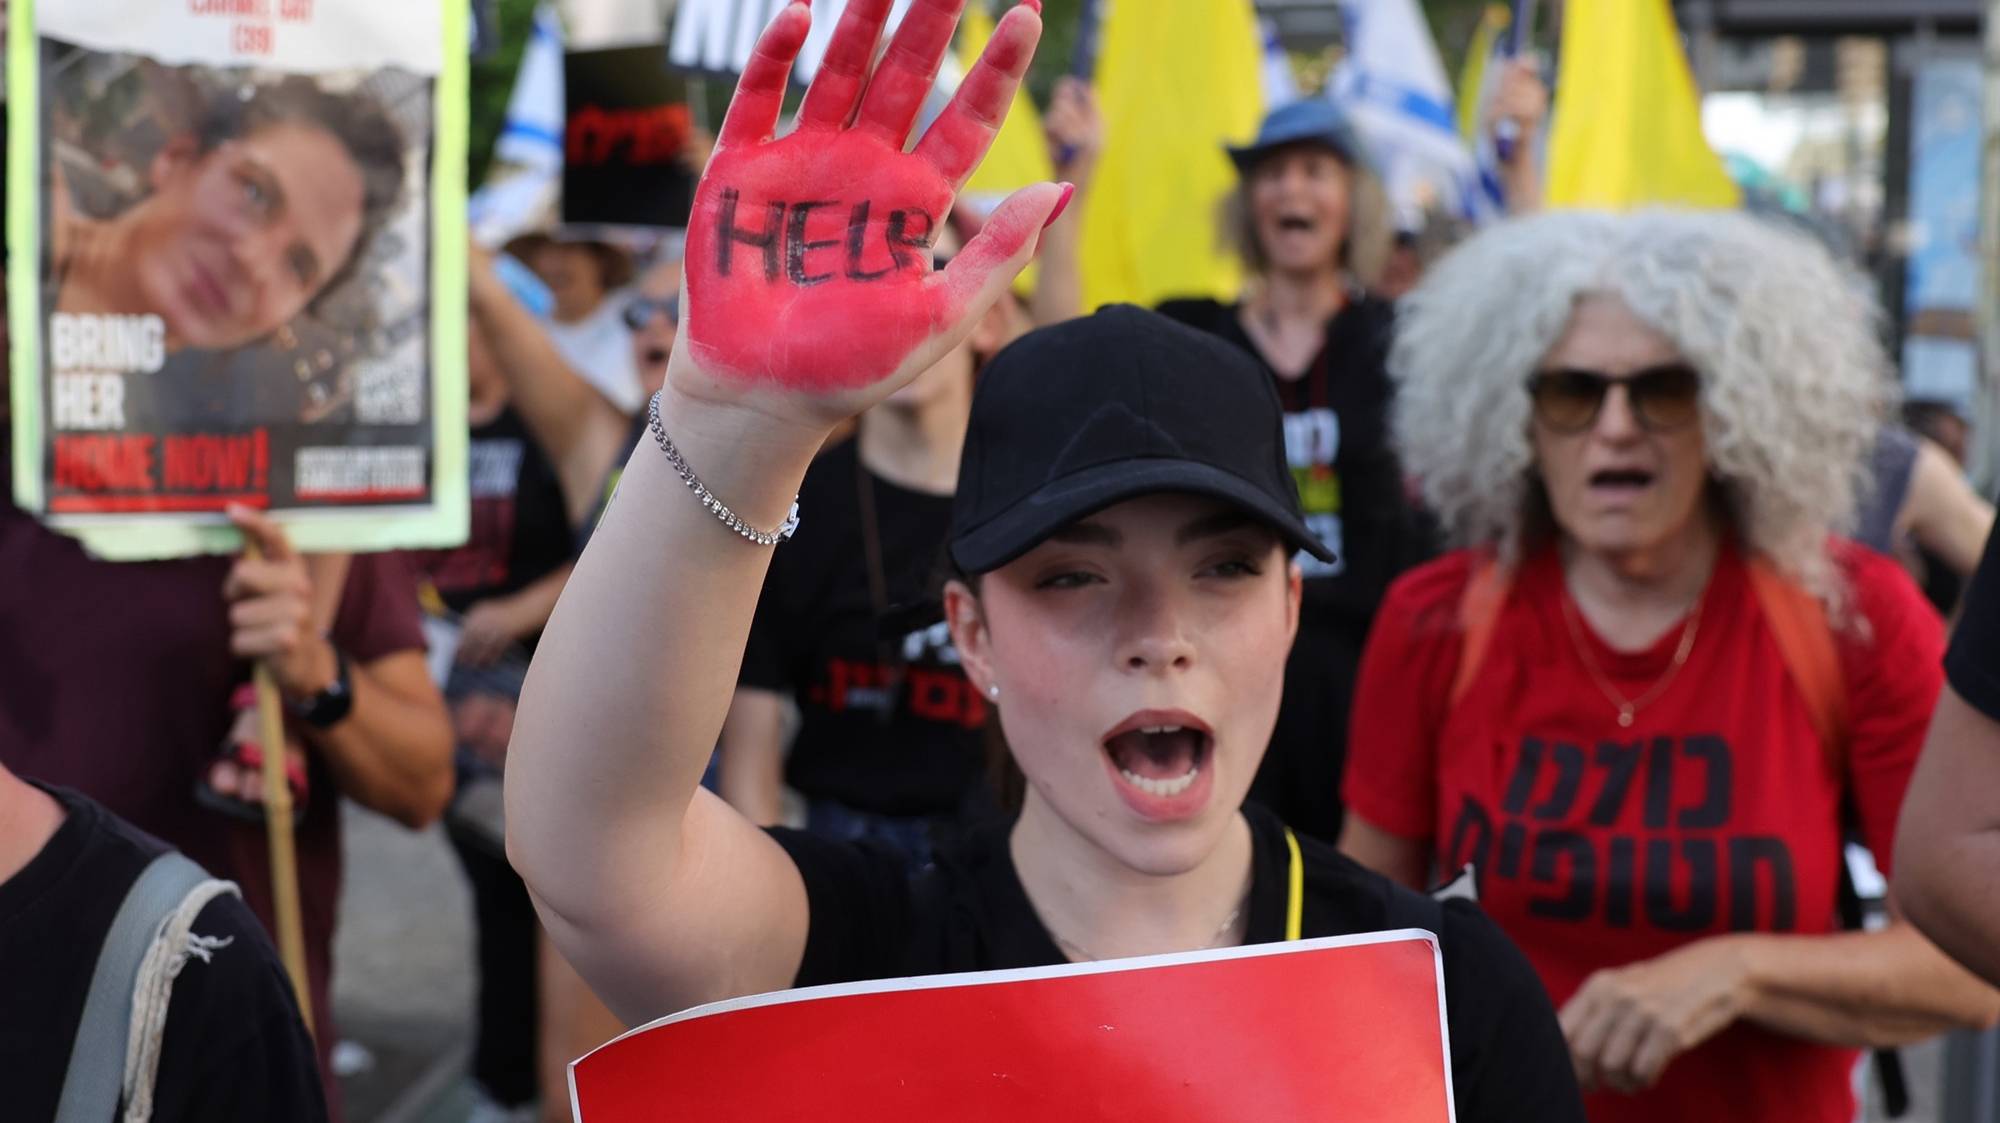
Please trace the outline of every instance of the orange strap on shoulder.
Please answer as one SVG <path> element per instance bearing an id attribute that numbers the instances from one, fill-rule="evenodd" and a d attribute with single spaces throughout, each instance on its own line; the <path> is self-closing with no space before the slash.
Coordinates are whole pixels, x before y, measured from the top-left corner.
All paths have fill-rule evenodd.
<path id="1" fill-rule="evenodd" d="M 1845 751 L 1847 720 L 1844 678 L 1837 643 L 1823 605 L 1811 594 L 1781 574 L 1762 556 L 1752 558 L 1747 566 L 1754 594 L 1793 682 L 1801 692 L 1816 734 L 1838 770 Z M 1491 555 L 1478 558 L 1458 605 L 1458 622 L 1463 636 L 1460 658 L 1447 705 L 1454 709 L 1469 690 L 1490 647 L 1510 585 L 1510 576 Z"/>
<path id="2" fill-rule="evenodd" d="M 1800 690 L 1816 733 L 1837 768 L 1844 757 L 1847 722 L 1844 680 L 1837 643 L 1824 607 L 1818 599 L 1779 572 L 1767 559 L 1758 556 L 1751 559 L 1747 568 L 1757 601 L 1791 677 Z"/>
<path id="3" fill-rule="evenodd" d="M 1466 586 L 1462 593 L 1458 609 L 1458 621 L 1463 637 L 1459 662 L 1452 684 L 1447 710 L 1455 708 L 1469 690 L 1489 649 L 1511 582 L 1511 576 L 1493 556 L 1483 554 L 1476 557 Z"/>

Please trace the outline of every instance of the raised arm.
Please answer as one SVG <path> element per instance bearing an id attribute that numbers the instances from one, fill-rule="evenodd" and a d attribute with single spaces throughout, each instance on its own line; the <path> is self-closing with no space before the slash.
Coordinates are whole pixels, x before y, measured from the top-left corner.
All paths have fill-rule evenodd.
<path id="1" fill-rule="evenodd" d="M 1543 208 L 1544 192 L 1540 129 L 1548 113 L 1549 91 L 1542 77 L 1538 58 L 1530 55 L 1507 60 L 1492 112 L 1492 122 L 1512 121 L 1516 138 L 1512 151 L 1500 170 L 1506 214 L 1518 216 L 1537 213 Z"/>
<path id="2" fill-rule="evenodd" d="M 958 343 L 1029 259 L 1063 192 L 1049 183 L 1017 192 L 941 274 L 931 272 L 928 243 L 1000 123 L 1041 30 L 1034 3 L 1009 12 L 952 103 L 911 154 L 903 146 L 965 0 L 917 0 L 871 79 L 867 70 L 891 0 L 854 0 L 848 6 L 792 133 L 773 140 L 788 71 L 809 29 L 808 5 L 794 1 L 766 29 L 741 80 L 695 200 L 687 248 L 686 315 L 660 399 L 661 426 L 707 491 L 750 526 L 768 531 L 784 521 L 808 462 L 834 424 L 881 400 Z M 802 881 L 781 847 L 697 784 L 728 707 L 769 552 L 731 531 L 680 479 L 651 438 L 632 455 L 615 500 L 582 557 L 542 639 L 520 700 L 506 783 L 509 852 L 557 945 L 616 1011 L 633 1020 L 719 997 L 790 985 L 804 949 L 808 909 Z"/>
<path id="3" fill-rule="evenodd" d="M 1082 247 L 1082 197 L 1089 192 L 1104 142 L 1104 124 L 1089 83 L 1070 75 L 1060 80 L 1044 125 L 1059 177 L 1074 185 L 1076 197 L 1061 219 L 1051 225 L 1042 241 L 1035 288 L 1028 304 L 1035 326 L 1047 326 L 1083 314 L 1081 253 Z"/>
<path id="4" fill-rule="evenodd" d="M 474 247 L 469 260 L 470 330 L 479 336 L 473 344 L 485 347 L 508 387 L 512 402 L 534 439 L 555 466 L 571 526 L 580 525 L 596 503 L 602 482 L 619 452 L 628 422 L 623 413 L 569 366 L 546 331 L 495 276 L 489 255 Z"/>

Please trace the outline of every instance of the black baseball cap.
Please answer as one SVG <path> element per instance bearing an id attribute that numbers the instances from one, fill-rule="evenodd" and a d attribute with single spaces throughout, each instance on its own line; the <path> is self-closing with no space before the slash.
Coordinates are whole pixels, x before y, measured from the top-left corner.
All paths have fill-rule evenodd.
<path id="1" fill-rule="evenodd" d="M 1113 305 L 1087 316 L 1031 332 L 1002 350 L 982 369 L 976 389 L 952 512 L 949 548 L 952 560 L 963 573 L 985 573 L 1018 558 L 1064 526 L 1126 499 L 1164 491 L 1209 496 L 1235 505 L 1270 525 L 1293 546 L 1330 562 L 1332 553 L 1306 528 L 1285 453 L 1281 408 L 1270 376 L 1249 354 L 1221 339 L 1135 306 Z"/>

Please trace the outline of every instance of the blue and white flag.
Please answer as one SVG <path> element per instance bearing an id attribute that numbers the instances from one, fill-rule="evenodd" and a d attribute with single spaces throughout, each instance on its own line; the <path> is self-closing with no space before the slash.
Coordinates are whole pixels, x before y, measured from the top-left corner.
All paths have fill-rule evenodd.
<path id="1" fill-rule="evenodd" d="M 1258 22 L 1263 42 L 1262 80 L 1267 111 L 1298 100 L 1301 95 L 1289 58 L 1281 43 L 1276 24 L 1266 17 Z"/>
<path id="2" fill-rule="evenodd" d="M 1450 86 L 1438 51 L 1415 0 L 1341 0 L 1349 51 L 1329 80 L 1327 92 L 1356 125 L 1367 142 L 1402 229 L 1421 227 L 1425 211 L 1436 208 L 1478 222 L 1498 212 L 1494 198 L 1482 187 L 1480 172 L 1458 131 Z"/>
<path id="3" fill-rule="evenodd" d="M 553 4 L 540 5 L 519 65 L 502 128 L 495 147 L 495 167 L 485 183 L 468 199 L 467 218 L 475 238 L 483 245 L 494 248 L 516 234 L 548 224 L 554 219 L 563 162 L 564 96 L 563 33 Z"/>
<path id="4" fill-rule="evenodd" d="M 494 155 L 500 162 L 527 169 L 559 171 L 563 162 L 564 94 L 563 33 L 553 5 L 545 3 L 539 7 L 519 66 Z"/>
<path id="5" fill-rule="evenodd" d="M 1476 173 L 1476 205 L 1467 216 L 1478 222 L 1503 215 L 1506 209 L 1505 192 L 1501 175 L 1502 162 L 1499 141 L 1494 128 L 1489 126 L 1489 113 L 1521 40 L 1501 12 L 1497 25 L 1483 25 L 1470 48 L 1485 54 L 1476 64 L 1476 76 L 1460 83 L 1460 98 L 1466 97 L 1469 84 L 1476 83 L 1469 119 L 1461 108 L 1461 133 L 1471 144 Z M 1515 137 L 1510 143 L 1530 143 L 1529 138 Z M 1468 60 L 1467 72 L 1475 72 L 1475 62 Z"/>

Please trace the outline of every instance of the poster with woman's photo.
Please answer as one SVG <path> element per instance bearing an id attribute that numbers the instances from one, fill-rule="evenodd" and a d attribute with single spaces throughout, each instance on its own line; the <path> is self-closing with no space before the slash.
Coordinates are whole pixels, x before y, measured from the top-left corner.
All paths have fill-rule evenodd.
<path id="1" fill-rule="evenodd" d="M 303 549 L 355 550 L 454 544 L 465 528 L 464 219 L 466 4 L 459 0 L 13 0 L 9 40 L 8 234 L 14 501 L 108 557 L 160 557 L 235 548 L 224 512 L 238 503 L 278 513 Z"/>

